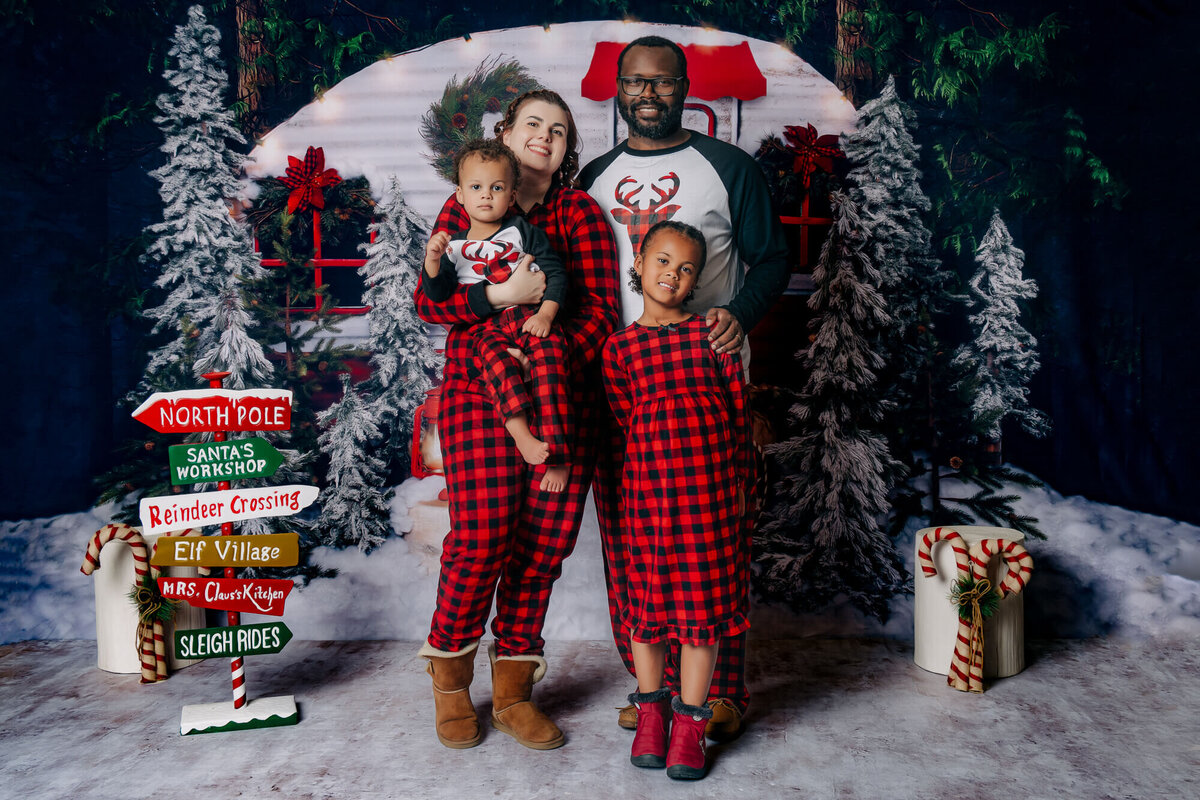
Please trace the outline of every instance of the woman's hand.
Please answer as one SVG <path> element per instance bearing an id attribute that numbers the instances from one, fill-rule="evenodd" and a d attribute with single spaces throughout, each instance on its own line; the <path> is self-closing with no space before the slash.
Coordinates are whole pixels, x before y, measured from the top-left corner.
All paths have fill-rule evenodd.
<path id="1" fill-rule="evenodd" d="M 545 290 L 546 280 L 543 272 L 532 272 L 529 268 L 533 261 L 533 254 L 526 254 L 516 266 L 508 279 L 502 283 L 489 285 L 485 291 L 488 302 L 495 308 L 503 308 L 514 305 L 535 304 L 541 302 Z"/>

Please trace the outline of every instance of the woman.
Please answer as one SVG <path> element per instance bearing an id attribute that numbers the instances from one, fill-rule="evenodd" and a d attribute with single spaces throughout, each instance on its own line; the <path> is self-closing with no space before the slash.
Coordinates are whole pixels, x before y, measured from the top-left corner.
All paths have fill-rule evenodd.
<path id="1" fill-rule="evenodd" d="M 433 680 L 437 736 L 444 745 L 458 749 L 476 746 L 483 736 L 469 694 L 476 649 L 495 596 L 496 613 L 492 623 L 493 725 L 532 749 L 552 749 L 565 743 L 563 733 L 530 700 L 533 686 L 546 672 L 541 635 L 552 586 L 574 545 L 595 460 L 600 350 L 617 323 L 618 293 L 615 245 L 601 209 L 588 194 L 570 187 L 578 168 L 577 133 L 573 118 L 563 99 L 552 91 L 538 90 L 516 97 L 495 129 L 496 137 L 516 153 L 522 169 L 515 210 L 544 231 L 566 266 L 570 285 L 566 313 L 559 318 L 571 358 L 571 395 L 576 414 L 576 436 L 566 491 L 551 493 L 538 490 L 545 467 L 529 467 L 512 443 L 474 363 L 473 325 L 505 306 L 540 301 L 545 278 L 523 266 L 505 284 L 461 286 L 447 303 L 432 303 L 418 287 L 415 298 L 419 315 L 428 322 L 449 324 L 439 428 L 450 502 L 451 530 L 444 541 L 436 607 L 428 640 L 421 651 Z M 452 194 L 439 215 L 434 232 L 466 229 L 469 219 Z"/>

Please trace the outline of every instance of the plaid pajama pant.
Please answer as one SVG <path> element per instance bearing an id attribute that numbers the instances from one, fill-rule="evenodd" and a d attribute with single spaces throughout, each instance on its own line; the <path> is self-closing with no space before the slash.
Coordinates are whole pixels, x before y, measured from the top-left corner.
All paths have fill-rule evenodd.
<path id="1" fill-rule="evenodd" d="M 528 413 L 531 430 L 550 445 L 550 454 L 545 464 L 550 466 L 568 464 L 568 447 L 573 438 L 572 411 L 568 396 L 568 360 L 567 343 L 556 325 L 545 338 L 522 332 L 523 323 L 537 312 L 538 306 L 514 306 L 477 326 L 478 367 L 491 391 L 491 395 L 502 418 L 507 419 L 521 412 Z M 507 352 L 508 348 L 519 348 L 530 359 L 532 396 L 527 388 L 520 362 Z"/>
<path id="2" fill-rule="evenodd" d="M 563 560 L 572 552 L 581 522 L 598 439 L 598 409 L 603 400 L 585 386 L 593 381 L 579 381 L 574 395 L 578 402 L 577 433 L 569 460 L 571 472 L 567 488 L 561 493 L 541 492 L 538 487 L 546 467 L 527 465 L 509 439 L 492 399 L 476 385 L 445 386 L 438 425 L 450 501 L 451 529 L 444 540 L 437 603 L 429 637 L 430 646 L 454 653 L 483 634 L 494 595 L 496 612 L 491 627 L 500 655 L 543 654 L 542 630 L 553 584 L 561 574 Z"/>
<path id="3" fill-rule="evenodd" d="M 453 326 L 448 336 L 439 429 L 450 500 L 451 529 L 444 541 L 437 601 L 428 641 L 435 648 L 455 653 L 483 634 L 494 595 L 496 609 L 491 628 L 499 655 L 543 654 L 542 630 L 552 588 L 577 539 L 607 405 L 600 391 L 599 351 L 617 320 L 616 256 L 611 232 L 601 210 L 585 192 L 557 187 L 525 219 L 543 230 L 566 264 L 571 290 L 561 333 L 569 344 L 571 371 L 567 384 L 576 433 L 566 462 L 572 466 L 566 489 L 558 494 L 538 489 L 546 467 L 526 465 L 503 427 L 503 420 L 478 367 L 476 338 L 485 315 L 471 303 L 469 289 L 461 287 L 447 303 L 430 303 L 418 286 L 414 299 L 423 320 Z M 434 230 L 461 231 L 470 225 L 464 211 L 451 195 L 440 213 Z"/>

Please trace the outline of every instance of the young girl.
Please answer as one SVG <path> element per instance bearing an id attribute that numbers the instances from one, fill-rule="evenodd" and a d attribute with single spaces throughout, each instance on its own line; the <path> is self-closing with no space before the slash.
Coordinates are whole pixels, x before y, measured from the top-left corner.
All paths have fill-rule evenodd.
<path id="1" fill-rule="evenodd" d="M 681 307 L 695 286 L 707 255 L 703 235 L 690 225 L 666 220 L 655 225 L 645 237 L 631 272 L 631 286 L 644 297 L 643 316 L 607 341 L 603 355 L 603 375 L 609 401 L 628 441 L 622 481 L 623 515 L 629 569 L 621 620 L 629 632 L 638 689 L 629 699 L 639 712 L 630 762 L 640 767 L 667 767 L 668 777 L 697 780 L 706 774 L 705 726 L 713 711 L 705 705 L 720 640 L 747 631 L 747 590 L 749 551 L 742 524 L 753 465 L 749 413 L 739 353 L 715 353 L 704 318 L 690 314 Z M 680 641 L 680 695 L 672 699 L 662 682 L 667 639 Z"/>

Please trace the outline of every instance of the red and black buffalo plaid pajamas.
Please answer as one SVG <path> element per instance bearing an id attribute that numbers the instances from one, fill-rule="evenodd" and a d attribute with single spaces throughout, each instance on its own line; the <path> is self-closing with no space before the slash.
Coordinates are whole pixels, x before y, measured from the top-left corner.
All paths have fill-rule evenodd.
<path id="1" fill-rule="evenodd" d="M 752 488 L 753 463 L 749 411 L 739 355 L 714 353 L 707 338 L 709 330 L 702 317 L 695 316 L 677 325 L 647 327 L 636 323 L 613 335 L 603 349 L 603 382 L 617 421 L 627 435 L 621 490 L 623 505 L 621 536 L 624 550 L 625 596 L 620 612 L 621 623 L 635 641 L 651 643 L 673 640 L 694 645 L 710 645 L 747 631 L 749 554 L 737 495 Z"/>
<path id="2" fill-rule="evenodd" d="M 611 231 L 597 203 L 585 192 L 557 187 L 524 217 L 544 232 L 568 269 L 569 289 L 566 317 L 557 320 L 568 343 L 570 395 L 576 414 L 569 483 L 561 494 L 538 490 L 545 468 L 527 466 L 508 436 L 475 359 L 477 323 L 493 313 L 484 296 L 485 283 L 458 288 L 446 303 L 432 303 L 418 287 L 415 297 L 418 313 L 426 322 L 449 324 L 439 426 L 450 503 L 451 529 L 444 541 L 437 600 L 428 641 L 432 647 L 454 653 L 482 636 L 494 595 L 497 610 L 491 626 L 499 655 L 543 654 L 544 641 L 541 634 L 553 583 L 574 546 L 595 461 L 604 401 L 600 393 L 599 353 L 617 321 L 617 265 Z M 434 230 L 465 231 L 470 221 L 452 196 L 441 211 Z"/>

